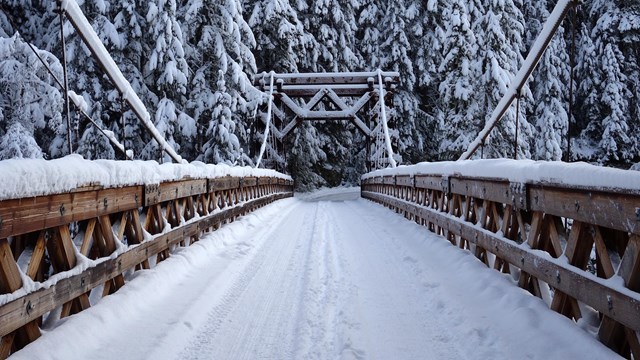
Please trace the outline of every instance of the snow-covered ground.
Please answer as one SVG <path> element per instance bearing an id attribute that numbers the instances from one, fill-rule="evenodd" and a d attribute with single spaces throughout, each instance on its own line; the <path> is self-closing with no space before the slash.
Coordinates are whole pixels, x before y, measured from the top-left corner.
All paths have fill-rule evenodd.
<path id="1" fill-rule="evenodd" d="M 217 231 L 191 247 L 179 250 L 169 259 L 153 269 L 136 272 L 125 287 L 88 310 L 58 323 L 56 329 L 48 329 L 40 339 L 14 355 L 14 359 L 139 359 L 144 358 L 177 359 L 523 359 L 604 359 L 617 357 L 589 334 L 565 318 L 548 310 L 542 301 L 527 294 L 498 272 L 486 268 L 470 254 L 382 207 L 358 198 L 358 188 L 327 190 L 277 202 Z"/>

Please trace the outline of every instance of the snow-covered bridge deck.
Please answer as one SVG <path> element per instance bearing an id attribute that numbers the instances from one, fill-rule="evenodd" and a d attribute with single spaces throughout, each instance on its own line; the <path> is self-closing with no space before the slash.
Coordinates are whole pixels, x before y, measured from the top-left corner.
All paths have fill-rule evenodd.
<path id="1" fill-rule="evenodd" d="M 154 269 L 135 273 L 124 288 L 91 308 L 45 331 L 42 338 L 13 355 L 17 359 L 56 359 L 79 358 L 103 359 L 152 358 L 217 359 L 376 359 L 584 358 L 602 359 L 616 356 L 586 332 L 561 315 L 549 311 L 542 301 L 515 286 L 509 277 L 487 268 L 470 254 L 427 232 L 424 228 L 359 197 L 359 188 L 335 192 L 316 193 L 311 197 L 282 200 L 255 212 L 213 233 L 192 246 L 182 249 Z"/>
<path id="2" fill-rule="evenodd" d="M 640 173 L 581 164 L 502 160 L 426 163 L 382 170 L 363 175 L 361 189 L 293 198 L 293 179 L 271 170 L 194 164 L 162 164 L 138 161 L 89 161 L 73 156 L 57 160 L 8 160 L 0 165 L 0 356 L 51 358 L 81 357 L 240 358 L 516 358 L 615 357 L 615 352 L 628 357 L 640 354 Z M 394 212 L 365 200 L 380 202 Z"/>

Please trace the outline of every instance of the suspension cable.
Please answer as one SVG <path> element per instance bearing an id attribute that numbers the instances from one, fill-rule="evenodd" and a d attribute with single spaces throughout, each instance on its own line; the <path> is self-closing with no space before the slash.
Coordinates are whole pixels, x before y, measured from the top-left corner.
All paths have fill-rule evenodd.
<path id="1" fill-rule="evenodd" d="M 49 65 L 41 56 L 36 49 L 22 34 L 17 31 L 17 27 L 8 14 L 5 8 L 2 6 L 0 8 L 5 15 L 7 19 L 18 35 L 29 47 L 36 57 L 42 64 L 57 85 L 64 91 L 64 84 L 58 78 Z M 77 111 L 107 138 L 114 148 L 123 152 L 127 159 L 132 160 L 134 159 L 125 151 L 123 146 L 114 138 L 108 135 L 105 130 L 90 117 L 79 105 L 72 101 Z"/>
<path id="2" fill-rule="evenodd" d="M 393 151 L 391 143 L 387 121 L 385 99 L 385 91 L 382 76 L 382 70 L 378 68 L 377 72 L 379 84 L 379 91 L 380 103 L 385 140 L 386 145 L 388 154 L 389 162 L 392 168 L 397 167 L 397 163 L 393 157 Z"/>
<path id="3" fill-rule="evenodd" d="M 274 74 L 275 74 L 272 70 L 270 73 L 270 91 L 268 101 L 268 105 L 266 127 L 265 132 L 258 159 L 254 168 L 258 168 L 260 165 L 265 152 L 270 130 L 272 113 L 273 92 L 274 88 Z"/>
<path id="4" fill-rule="evenodd" d="M 68 76 L 67 67 L 66 44 L 64 33 L 65 12 L 62 6 L 62 0 L 57 0 L 57 9 L 59 14 L 60 30 L 60 38 L 62 50 L 62 65 L 63 69 L 64 93 L 64 107 L 66 115 L 67 128 L 68 146 L 69 154 L 73 154 L 73 149 L 71 133 L 70 107 L 69 102 L 69 91 Z"/>

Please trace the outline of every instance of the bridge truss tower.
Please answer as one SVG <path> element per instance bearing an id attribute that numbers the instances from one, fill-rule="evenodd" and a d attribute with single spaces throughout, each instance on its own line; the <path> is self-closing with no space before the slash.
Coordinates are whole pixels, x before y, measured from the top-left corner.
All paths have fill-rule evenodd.
<path id="1" fill-rule="evenodd" d="M 264 73 L 256 78 L 256 86 L 267 95 L 269 102 L 261 108 L 257 115 L 253 130 L 254 134 L 259 134 L 262 145 L 260 149 L 253 147 L 251 155 L 258 158 L 257 165 L 282 171 L 287 167 L 285 140 L 303 121 L 351 121 L 366 140 L 367 167 L 369 171 L 390 166 L 395 167 L 393 150 L 389 134 L 387 114 L 392 114 L 394 90 L 399 81 L 399 72 L 384 72 L 379 70 L 375 72 L 343 73 L 306 73 L 290 74 Z"/>

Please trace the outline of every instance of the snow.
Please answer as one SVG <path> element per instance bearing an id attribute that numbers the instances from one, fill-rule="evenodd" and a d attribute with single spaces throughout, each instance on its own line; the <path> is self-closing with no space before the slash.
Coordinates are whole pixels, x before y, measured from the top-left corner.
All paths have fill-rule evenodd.
<path id="1" fill-rule="evenodd" d="M 540 34 L 532 46 L 525 61 L 516 75 L 511 81 L 509 86 L 504 95 L 493 112 L 491 118 L 486 123 L 483 129 L 465 152 L 460 156 L 460 160 L 468 160 L 487 137 L 491 131 L 504 115 L 518 95 L 518 91 L 523 89 L 531 74 L 535 69 L 541 57 L 561 23 L 566 13 L 573 2 L 572 0 L 559 0 L 553 11 L 548 18 Z"/>
<path id="2" fill-rule="evenodd" d="M 124 76 L 103 44 L 75 0 L 67 0 L 62 2 L 62 7 L 78 32 L 80 33 L 83 40 L 92 51 L 97 60 L 103 67 L 110 78 L 137 115 L 139 119 L 158 143 L 161 149 L 167 152 L 175 162 L 182 163 L 182 159 L 160 134 L 151 121 L 151 117 L 145 106 Z"/>
<path id="3" fill-rule="evenodd" d="M 274 74 L 272 71 L 270 74 L 270 81 L 267 116 L 264 136 L 263 141 L 261 145 L 259 154 L 258 158 L 256 162 L 255 168 L 259 168 L 264 154 L 265 152 L 267 143 L 269 138 L 269 134 L 271 126 L 272 116 L 273 97 L 274 85 Z"/>
<path id="4" fill-rule="evenodd" d="M 486 160 L 467 160 L 430 163 L 426 162 L 408 166 L 400 166 L 395 169 L 382 169 L 363 175 L 362 180 L 378 176 L 399 175 L 416 175 L 421 174 L 471 177 L 491 179 L 506 179 L 511 182 L 522 183 L 538 183 L 569 186 L 576 188 L 584 187 L 599 189 L 628 190 L 635 192 L 640 191 L 640 172 L 596 166 L 581 162 L 573 163 L 550 161 L 516 160 L 504 159 L 490 159 Z"/>
<path id="5" fill-rule="evenodd" d="M 178 180 L 186 178 L 210 178 L 228 176 L 263 176 L 274 177 L 291 180 L 290 176 L 266 169 L 254 169 L 250 167 L 234 167 L 223 164 L 214 165 L 195 162 L 188 164 L 159 164 L 154 161 L 140 161 L 86 160 L 78 155 L 70 155 L 63 158 L 49 161 L 40 159 L 13 159 L 0 161 L 0 195 L 0 200 L 12 199 L 67 192 L 80 187 L 92 185 L 100 185 L 106 188 L 150 184 L 156 184 L 161 182 Z"/>
<path id="6" fill-rule="evenodd" d="M 278 201 L 214 232 L 188 248 L 178 249 L 170 258 L 151 270 L 136 271 L 124 287 L 81 313 L 45 327 L 41 338 L 11 356 L 15 359 L 52 359 L 75 358 L 108 359 L 126 358 L 197 359 L 225 358 L 252 359 L 407 359 L 512 358 L 555 359 L 565 358 L 598 359 L 618 358 L 592 335 L 561 315 L 550 311 L 543 301 L 518 288 L 510 277 L 487 268 L 471 254 L 380 206 L 361 199 L 354 200 L 352 189 L 325 191 L 303 201 L 294 198 Z"/>
<path id="7" fill-rule="evenodd" d="M 80 95 L 71 90 L 67 92 L 69 97 L 76 106 L 79 109 L 83 112 L 88 112 L 89 107 L 87 103 L 84 98 Z"/>
<path id="8" fill-rule="evenodd" d="M 392 168 L 396 168 L 397 164 L 393 157 L 393 151 L 390 138 L 388 125 L 387 123 L 386 106 L 384 102 L 385 96 L 385 90 L 383 84 L 382 76 L 382 72 L 379 68 L 377 72 L 379 87 L 379 94 L 381 114 L 379 115 L 381 116 L 384 133 L 385 141 L 389 162 Z"/>

